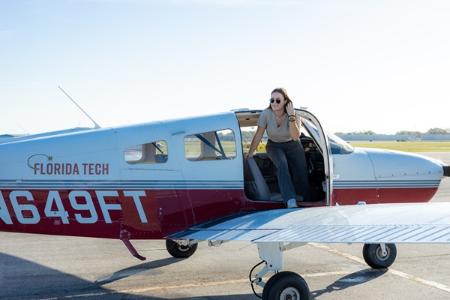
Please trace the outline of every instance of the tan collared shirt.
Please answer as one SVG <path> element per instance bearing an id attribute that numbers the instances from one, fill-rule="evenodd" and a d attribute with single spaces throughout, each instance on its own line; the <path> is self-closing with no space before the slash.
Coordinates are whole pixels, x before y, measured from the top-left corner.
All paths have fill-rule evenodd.
<path id="1" fill-rule="evenodd" d="M 265 128 L 268 136 L 271 141 L 276 142 L 287 142 L 292 140 L 289 129 L 289 119 L 286 113 L 280 127 L 278 127 L 275 114 L 272 109 L 266 108 L 261 114 L 258 120 L 257 126 Z"/>

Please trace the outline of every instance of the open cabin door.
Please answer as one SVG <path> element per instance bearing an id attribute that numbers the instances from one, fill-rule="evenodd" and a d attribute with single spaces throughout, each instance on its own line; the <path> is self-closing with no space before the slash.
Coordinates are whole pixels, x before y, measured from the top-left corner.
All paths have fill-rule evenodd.
<path id="1" fill-rule="evenodd" d="M 321 152 L 323 156 L 324 166 L 325 179 L 324 186 L 324 190 L 326 194 L 326 205 L 329 206 L 333 204 L 331 200 L 333 185 L 333 166 L 331 150 L 330 145 L 328 138 L 323 129 L 321 124 L 317 118 L 311 113 L 305 110 L 297 109 L 296 112 L 297 116 L 300 116 L 303 122 L 302 126 L 304 126 L 311 135 L 311 136 L 315 141 Z"/>
<path id="2" fill-rule="evenodd" d="M 300 138 L 302 144 L 305 149 L 311 190 L 315 191 L 312 202 L 303 203 L 304 206 L 316 206 L 331 205 L 332 185 L 332 160 L 329 140 L 317 118 L 309 112 L 304 110 L 296 110 L 297 116 L 301 118 L 303 122 L 302 134 Z M 256 163 L 257 167 L 251 166 L 248 162 L 244 169 L 245 190 L 247 198 L 254 201 L 273 202 L 281 202 L 282 200 L 278 189 L 278 185 L 276 177 L 276 170 L 265 152 L 265 144 L 268 136 L 264 136 L 254 155 L 254 159 Z M 236 111 L 236 116 L 238 120 L 241 131 L 243 151 L 245 155 L 248 151 L 251 141 L 256 131 L 257 125 L 261 110 L 246 110 Z M 309 143 L 314 144 L 310 147 L 306 147 Z M 269 192 L 270 196 L 265 195 Z"/>

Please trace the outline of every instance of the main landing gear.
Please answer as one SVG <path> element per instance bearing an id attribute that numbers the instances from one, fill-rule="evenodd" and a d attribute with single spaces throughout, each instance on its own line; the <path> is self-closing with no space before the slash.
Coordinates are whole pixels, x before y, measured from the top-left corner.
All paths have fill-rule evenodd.
<path id="1" fill-rule="evenodd" d="M 304 245 L 299 243 L 288 243 L 290 244 L 271 242 L 261 242 L 257 244 L 259 255 L 262 261 L 253 268 L 250 272 L 249 278 L 253 292 L 259 297 L 265 300 L 285 300 L 289 299 L 296 300 L 307 300 L 311 299 L 310 291 L 306 282 L 300 275 L 293 272 L 283 271 L 283 251 L 298 247 Z M 375 269 L 389 268 L 395 260 L 397 252 L 395 244 L 365 244 L 363 250 L 363 255 L 365 260 L 368 265 Z M 254 285 L 257 285 L 263 288 L 262 298 L 255 292 Z M 263 264 L 265 264 L 261 271 L 252 276 L 254 269 Z M 266 282 L 262 278 L 270 272 L 276 273 Z"/>
<path id="2" fill-rule="evenodd" d="M 198 243 L 187 240 L 178 240 L 176 241 L 168 239 L 166 241 L 166 248 L 169 253 L 175 258 L 187 258 L 194 254 L 197 249 Z"/>
<path id="3" fill-rule="evenodd" d="M 304 244 L 289 244 L 266 242 L 268 243 L 257 243 L 260 258 L 262 259 L 262 262 L 255 266 L 250 273 L 250 280 L 253 291 L 257 297 L 261 297 L 255 293 L 254 284 L 255 284 L 263 288 L 262 300 L 266 300 L 282 300 L 288 299 L 297 300 L 310 300 L 310 293 L 309 288 L 305 280 L 299 275 L 293 272 L 281 271 L 283 268 L 283 257 L 282 252 L 302 245 Z M 266 263 L 263 269 L 252 278 L 252 273 L 254 269 L 262 263 Z M 266 283 L 263 281 L 263 277 L 270 272 L 276 273 Z"/>
<path id="4" fill-rule="evenodd" d="M 269 279 L 264 288 L 263 293 L 262 299 L 310 299 L 310 293 L 309 288 L 305 280 L 299 275 L 293 272 L 284 271 L 276 274 Z"/>

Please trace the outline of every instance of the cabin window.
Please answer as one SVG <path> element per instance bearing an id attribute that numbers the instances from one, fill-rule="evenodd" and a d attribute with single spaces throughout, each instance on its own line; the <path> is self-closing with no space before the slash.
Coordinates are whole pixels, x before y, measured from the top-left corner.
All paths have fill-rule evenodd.
<path id="1" fill-rule="evenodd" d="M 126 162 L 130 164 L 135 164 L 142 163 L 146 164 L 157 163 L 163 163 L 167 162 L 168 156 L 168 147 L 166 141 L 160 140 L 162 141 L 157 141 L 139 145 L 127 148 L 124 153 L 124 157 Z"/>
<path id="2" fill-rule="evenodd" d="M 185 156 L 187 160 L 194 161 L 217 160 L 235 159 L 236 155 L 236 148 L 234 132 L 228 128 L 224 130 L 205 132 L 186 136 L 184 140 L 185 148 Z"/>

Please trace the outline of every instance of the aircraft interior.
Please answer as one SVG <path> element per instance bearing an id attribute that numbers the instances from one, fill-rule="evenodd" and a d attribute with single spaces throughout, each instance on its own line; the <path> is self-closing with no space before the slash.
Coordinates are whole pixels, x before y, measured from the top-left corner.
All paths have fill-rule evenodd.
<path id="1" fill-rule="evenodd" d="M 282 201 L 281 195 L 279 189 L 276 174 L 276 168 L 265 151 L 265 147 L 258 147 L 253 160 L 244 160 L 244 170 L 245 192 L 247 197 L 252 200 L 259 201 Z M 301 206 L 310 206 L 325 205 L 326 201 L 326 194 L 324 187 L 325 178 L 324 163 L 324 159 L 320 149 L 305 127 L 303 125 L 300 139 L 304 149 L 307 163 L 311 195 L 311 202 L 297 202 Z M 246 155 L 255 131 L 260 112 L 255 111 L 236 113 L 239 123 L 241 131 L 243 152 Z M 267 141 L 267 137 L 263 136 L 263 142 Z M 301 200 L 299 195 L 298 200 Z"/>

